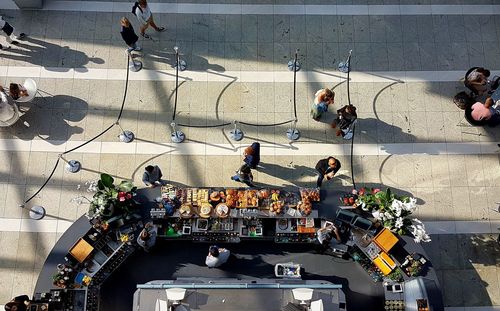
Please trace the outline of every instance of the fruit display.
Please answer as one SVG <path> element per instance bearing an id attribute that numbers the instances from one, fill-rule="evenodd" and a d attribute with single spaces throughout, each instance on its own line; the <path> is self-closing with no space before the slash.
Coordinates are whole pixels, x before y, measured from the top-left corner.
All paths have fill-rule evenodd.
<path id="1" fill-rule="evenodd" d="M 248 190 L 246 191 L 247 205 L 249 207 L 257 207 L 259 206 L 259 202 L 258 197 L 257 190 Z"/>
<path id="2" fill-rule="evenodd" d="M 258 192 L 258 198 L 262 200 L 266 200 L 268 199 L 270 195 L 270 191 L 267 189 L 263 189 Z"/>
<path id="3" fill-rule="evenodd" d="M 290 192 L 286 192 L 284 195 L 284 199 L 285 203 L 288 207 L 295 208 L 300 200 L 300 196 L 296 193 Z"/>
<path id="4" fill-rule="evenodd" d="M 285 203 L 282 201 L 274 201 L 272 202 L 271 202 L 269 211 L 272 213 L 277 214 L 281 214 L 284 210 Z"/>
<path id="5" fill-rule="evenodd" d="M 234 189 L 227 189 L 226 192 L 225 201 L 226 204 L 229 208 L 236 207 L 237 195 L 237 193 L 238 191 Z"/>
<path id="6" fill-rule="evenodd" d="M 312 206 L 311 202 L 307 199 L 300 201 L 297 206 L 298 210 L 303 214 L 301 215 L 307 216 L 311 214 L 312 210 Z"/>
<path id="7" fill-rule="evenodd" d="M 318 202 L 320 201 L 320 195 L 319 188 L 300 188 L 300 190 L 299 190 L 302 200 L 303 200 L 307 199 L 311 201 Z"/>
<path id="8" fill-rule="evenodd" d="M 280 198 L 280 190 L 271 190 L 271 200 L 274 201 L 278 201 Z"/>
<path id="9" fill-rule="evenodd" d="M 228 216 L 229 212 L 229 208 L 226 204 L 222 203 L 219 203 L 216 207 L 215 211 L 216 211 L 217 216 L 223 218 Z"/>
<path id="10" fill-rule="evenodd" d="M 354 206 L 355 204 L 356 198 L 357 200 L 357 195 L 353 194 L 346 194 L 342 196 L 339 199 L 341 203 L 342 204 L 346 206 Z"/>

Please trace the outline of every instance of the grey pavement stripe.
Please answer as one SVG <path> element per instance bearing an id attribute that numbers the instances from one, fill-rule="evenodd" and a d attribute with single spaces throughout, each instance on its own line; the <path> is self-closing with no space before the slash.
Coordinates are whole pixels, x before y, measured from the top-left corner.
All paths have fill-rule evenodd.
<path id="1" fill-rule="evenodd" d="M 500 220 L 484 220 L 480 221 L 424 221 L 427 232 L 432 235 L 455 234 L 478 234 L 499 233 L 498 229 L 500 228 Z M 60 233 L 66 231 L 72 223 L 71 221 L 52 219 L 47 219 L 38 220 L 14 218 L 0 218 L 0 232 L 33 232 Z"/>
<path id="2" fill-rule="evenodd" d="M 156 13 L 201 14 L 253 14 L 260 15 L 430 15 L 434 14 L 439 15 L 496 15 L 500 14 L 500 5 L 293 5 L 249 4 L 216 4 L 180 3 L 150 3 L 151 10 Z M 118 12 L 130 12 L 131 6 L 130 2 L 73 1 L 45 1 L 43 10 L 66 11 Z"/>
<path id="3" fill-rule="evenodd" d="M 0 66 L 0 76 L 25 78 L 29 77 L 36 78 L 71 79 L 98 80 L 126 80 L 126 69 L 69 68 L 55 67 L 21 66 Z M 449 82 L 454 82 L 463 78 L 465 70 L 455 70 L 453 71 L 372 71 L 368 72 L 358 71 L 352 71 L 350 75 L 351 82 Z M 222 72 L 206 71 L 187 71 L 179 73 L 179 79 L 196 82 L 261 82 L 265 83 L 280 82 L 293 82 L 293 74 L 287 71 L 226 71 Z M 346 75 L 337 71 L 318 71 L 297 71 L 297 82 L 341 82 L 346 79 Z M 129 79 L 137 81 L 175 81 L 175 70 L 148 70 L 144 69 L 138 72 L 131 72 Z M 493 75 L 500 75 L 500 69 L 491 69 Z"/>
<path id="4" fill-rule="evenodd" d="M 186 143 L 176 144 L 169 141 L 161 142 L 140 142 L 134 141 L 130 143 L 114 142 L 92 142 L 74 152 L 77 153 L 128 154 L 158 154 L 167 152 L 173 155 L 197 155 L 220 156 L 239 155 L 248 144 L 224 144 Z M 416 154 L 439 155 L 455 155 L 496 154 L 500 153 L 498 142 L 466 142 L 462 143 L 415 143 L 377 144 L 354 144 L 353 155 L 377 156 L 382 155 L 407 155 Z M 335 155 L 344 155 L 350 153 L 350 144 L 304 143 L 299 142 L 292 144 L 278 144 L 261 143 L 261 151 L 262 155 L 272 155 L 287 156 L 292 155 L 301 156 L 330 154 Z M 16 139 L 0 139 L 0 151 L 35 152 L 52 152 L 61 153 L 83 143 L 85 141 L 71 141 L 63 142 L 59 141 L 41 140 L 24 141 Z"/>

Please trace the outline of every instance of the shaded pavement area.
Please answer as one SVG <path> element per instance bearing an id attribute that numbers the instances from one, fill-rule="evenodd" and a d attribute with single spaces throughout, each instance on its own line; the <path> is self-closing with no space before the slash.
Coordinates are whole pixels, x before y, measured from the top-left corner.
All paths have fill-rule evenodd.
<path id="1" fill-rule="evenodd" d="M 149 254 L 140 250 L 135 253 L 116 271 L 106 281 L 101 288 L 101 310 L 131 310 L 136 284 L 142 284 L 154 280 L 167 280 L 182 277 L 233 278 L 241 279 L 250 278 L 274 278 L 274 267 L 276 263 L 292 262 L 301 264 L 303 269 L 301 278 L 309 280 L 325 280 L 337 284 L 342 284 L 349 310 L 362 310 L 369 306 L 371 310 L 383 310 L 383 289 L 381 283 L 375 283 L 362 269 L 360 265 L 352 261 L 316 253 L 314 245 L 277 244 L 271 241 L 243 241 L 239 244 L 219 245 L 231 249 L 232 255 L 228 262 L 219 268 L 210 269 L 206 267 L 204 263 L 209 244 L 201 244 L 188 241 L 171 241 L 159 240 L 156 246 Z"/>

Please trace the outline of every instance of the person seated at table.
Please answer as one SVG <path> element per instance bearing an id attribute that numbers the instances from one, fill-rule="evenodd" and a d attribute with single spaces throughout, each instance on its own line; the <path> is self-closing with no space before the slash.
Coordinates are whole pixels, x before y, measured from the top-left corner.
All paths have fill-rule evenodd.
<path id="1" fill-rule="evenodd" d="M 232 176 L 231 177 L 231 181 L 232 180 L 244 183 L 248 186 L 251 187 L 256 187 L 253 183 L 253 176 L 251 172 L 251 166 L 246 163 L 245 163 L 236 171 L 236 175 Z"/>
<path id="2" fill-rule="evenodd" d="M 5 304 L 4 309 L 7 311 L 26 311 L 30 301 L 29 297 L 26 295 L 22 295 L 20 296 L 14 297 L 11 301 Z"/>
<path id="3" fill-rule="evenodd" d="M 142 180 L 146 186 L 151 187 L 153 188 L 157 186 L 163 185 L 167 182 L 161 179 L 162 175 L 163 177 L 161 169 L 157 166 L 158 165 L 153 166 L 149 165 L 145 167 L 145 171 L 143 174 Z"/>
<path id="4" fill-rule="evenodd" d="M 149 252 L 151 248 L 155 245 L 156 241 L 158 228 L 151 222 L 150 222 L 146 224 L 144 228 L 139 235 L 137 239 L 137 241 L 138 245 L 142 247 L 146 252 Z"/>
<path id="5" fill-rule="evenodd" d="M 489 70 L 482 67 L 478 67 L 471 70 L 467 74 L 464 82 L 465 86 L 471 90 L 477 98 L 484 100 L 490 95 L 498 88 L 500 77 L 494 76 L 493 80 L 489 80 L 490 74 L 491 74 Z"/>
<path id="6" fill-rule="evenodd" d="M 255 142 L 250 146 L 246 148 L 245 147 L 244 154 L 243 152 L 244 157 L 243 161 L 251 167 L 251 169 L 256 169 L 260 161 L 260 143 L 256 142 Z"/>
<path id="7" fill-rule="evenodd" d="M 15 119 L 16 121 L 19 117 L 19 111 L 17 107 L 13 102 L 13 104 L 9 103 L 9 101 L 4 89 L 1 85 L 0 87 L 0 123 L 6 123 L 10 126 L 11 121 Z"/>
<path id="8" fill-rule="evenodd" d="M 230 255 L 230 251 L 228 249 L 224 248 L 220 248 L 214 245 L 209 247 L 209 251 L 205 261 L 206 265 L 210 268 L 213 268 L 221 266 L 222 264 L 226 263 Z"/>
<path id="9" fill-rule="evenodd" d="M 486 121 L 488 125 L 493 127 L 500 124 L 500 111 L 498 106 L 495 108 L 493 107 L 494 103 L 492 98 L 489 96 L 484 104 L 478 101 L 474 103 L 471 107 L 472 111 L 471 114 L 472 118 L 476 121 Z"/>
<path id="10" fill-rule="evenodd" d="M 24 87 L 23 85 L 15 83 L 10 83 L 9 90 L 9 94 L 14 100 L 18 100 L 21 97 L 26 97 L 29 95 L 27 91 Z"/>

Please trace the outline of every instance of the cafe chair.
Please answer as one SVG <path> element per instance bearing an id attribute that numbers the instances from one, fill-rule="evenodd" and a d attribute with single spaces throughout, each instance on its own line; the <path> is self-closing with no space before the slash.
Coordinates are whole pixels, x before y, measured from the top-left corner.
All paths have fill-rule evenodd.
<path id="1" fill-rule="evenodd" d="M 310 309 L 310 311 L 324 311 L 323 302 L 320 298 L 320 300 L 316 300 L 311 302 Z"/>
<path id="2" fill-rule="evenodd" d="M 22 114 L 15 103 L 13 103 L 13 107 L 15 112 L 13 116 L 10 119 L 6 120 L 1 120 L 0 118 L 0 127 L 9 127 L 15 124 L 19 119 Z"/>
<path id="3" fill-rule="evenodd" d="M 179 305 L 184 298 L 185 297 L 186 289 L 180 288 L 168 288 L 170 289 L 166 289 L 166 293 L 168 301 L 174 306 Z"/>
<path id="4" fill-rule="evenodd" d="M 298 300 L 300 301 L 300 305 L 307 305 L 308 303 L 312 298 L 313 292 L 314 291 L 313 289 L 305 288 L 294 288 L 296 289 L 292 289 L 292 291 L 294 299 Z"/>
<path id="5" fill-rule="evenodd" d="M 32 102 L 38 92 L 37 84 L 33 79 L 29 78 L 24 81 L 23 86 L 26 90 L 28 94 L 28 96 L 22 96 L 18 98 L 15 102 L 20 103 L 27 103 Z"/>
<path id="6" fill-rule="evenodd" d="M 155 311 L 168 311 L 168 306 L 167 301 L 163 300 L 157 299 L 155 305 Z"/>

